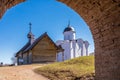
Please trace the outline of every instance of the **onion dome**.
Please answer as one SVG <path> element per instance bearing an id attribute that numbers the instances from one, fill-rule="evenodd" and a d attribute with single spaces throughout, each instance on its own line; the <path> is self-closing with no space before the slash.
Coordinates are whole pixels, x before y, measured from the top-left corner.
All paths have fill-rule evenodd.
<path id="1" fill-rule="evenodd" d="M 75 32 L 75 29 L 74 28 L 70 26 L 70 22 L 69 22 L 67 27 L 64 29 L 63 33 L 68 31 L 72 31 Z"/>
<path id="2" fill-rule="evenodd" d="M 68 28 L 67 26 L 64 30 L 64 32 L 71 31 L 75 31 L 73 27 L 68 26 Z"/>
<path id="3" fill-rule="evenodd" d="M 27 36 L 29 38 L 34 38 L 34 36 L 31 30 L 31 25 L 33 24 L 29 23 L 30 27 L 30 30 Z"/>

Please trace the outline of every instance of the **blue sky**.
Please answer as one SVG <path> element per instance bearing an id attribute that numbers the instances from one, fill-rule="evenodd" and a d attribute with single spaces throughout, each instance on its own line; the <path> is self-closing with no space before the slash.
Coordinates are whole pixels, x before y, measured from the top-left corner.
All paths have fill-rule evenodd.
<path id="1" fill-rule="evenodd" d="M 72 9 L 61 3 L 56 1 L 57 0 L 27 0 L 27 1 L 18 5 L 13 7 L 6 12 L 0 21 L 0 58 L 0 62 L 9 63 L 11 63 L 11 58 L 28 40 L 27 38 L 27 34 L 29 30 L 29 22 L 33 23 L 32 24 L 32 31 L 36 38 L 40 36 L 42 33 L 47 32 L 50 37 L 56 42 L 58 40 L 62 40 L 63 38 L 63 31 L 65 27 L 67 27 L 69 19 L 70 21 L 72 26 L 75 28 L 76 32 L 76 38 L 81 38 L 84 40 L 88 40 L 90 44 L 89 51 L 89 53 L 94 52 L 94 45 L 92 36 L 88 26 L 80 16 L 74 11 Z"/>

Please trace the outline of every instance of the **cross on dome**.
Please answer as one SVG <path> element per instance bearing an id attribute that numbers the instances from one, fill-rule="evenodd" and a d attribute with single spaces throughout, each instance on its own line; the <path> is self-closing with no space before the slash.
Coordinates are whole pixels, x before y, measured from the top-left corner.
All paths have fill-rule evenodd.
<path id="1" fill-rule="evenodd" d="M 70 27 L 70 19 L 68 22 L 68 27 Z"/>
<path id="2" fill-rule="evenodd" d="M 30 31 L 28 32 L 31 32 L 32 26 L 31 28 L 32 24 L 30 21 L 29 26 Z"/>
<path id="3" fill-rule="evenodd" d="M 63 33 L 69 31 L 71 31 L 75 32 L 75 29 L 74 28 L 70 26 L 70 19 L 68 22 L 68 26 L 64 29 Z"/>

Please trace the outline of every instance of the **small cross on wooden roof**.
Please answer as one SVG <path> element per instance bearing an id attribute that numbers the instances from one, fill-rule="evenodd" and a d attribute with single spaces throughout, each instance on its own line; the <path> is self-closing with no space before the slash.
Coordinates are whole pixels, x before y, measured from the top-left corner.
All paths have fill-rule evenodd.
<path id="1" fill-rule="evenodd" d="M 30 31 L 31 33 L 31 29 L 32 27 L 31 28 L 32 24 L 31 21 L 29 24 Z"/>

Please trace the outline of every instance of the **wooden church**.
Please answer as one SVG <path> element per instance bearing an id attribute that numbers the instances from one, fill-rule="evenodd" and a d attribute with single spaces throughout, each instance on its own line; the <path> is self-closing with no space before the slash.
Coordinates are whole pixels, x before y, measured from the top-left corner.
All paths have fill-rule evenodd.
<path id="1" fill-rule="evenodd" d="M 54 62 L 56 61 L 56 57 L 58 50 L 59 52 L 59 47 L 57 46 L 56 45 L 50 37 L 49 37 L 47 33 L 42 34 L 41 36 L 36 39 L 35 40 L 34 36 L 31 31 L 31 23 L 30 26 L 30 30 L 27 36 L 29 40 L 27 44 L 26 42 L 26 45 L 21 48 L 16 54 L 17 62 L 18 65 L 26 64 L 39 63 Z"/>

